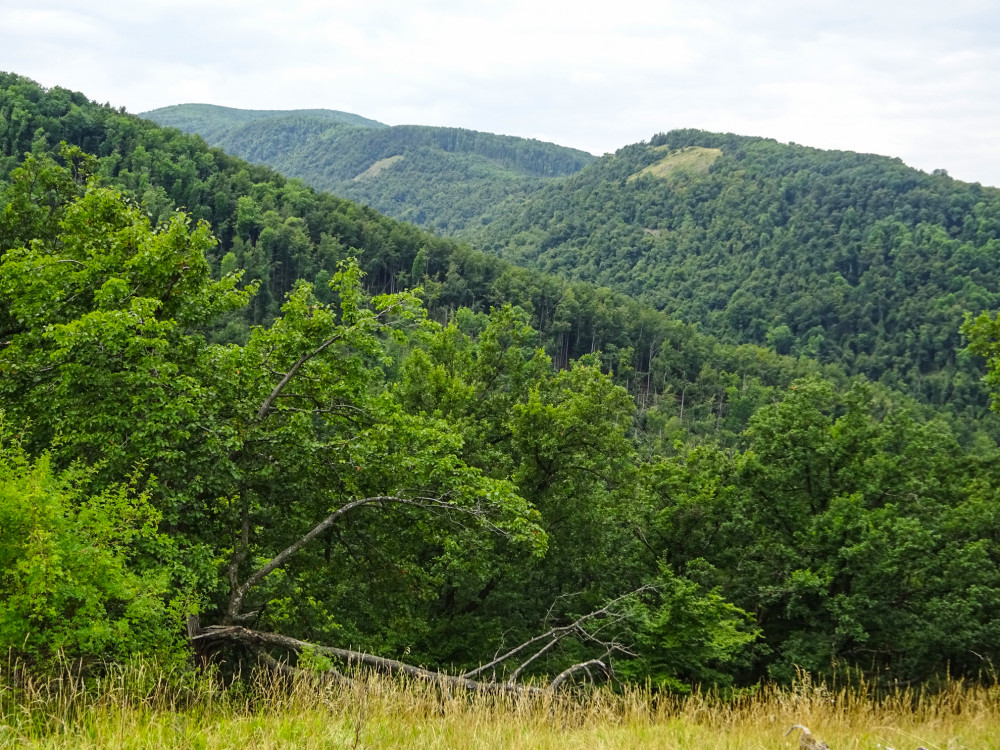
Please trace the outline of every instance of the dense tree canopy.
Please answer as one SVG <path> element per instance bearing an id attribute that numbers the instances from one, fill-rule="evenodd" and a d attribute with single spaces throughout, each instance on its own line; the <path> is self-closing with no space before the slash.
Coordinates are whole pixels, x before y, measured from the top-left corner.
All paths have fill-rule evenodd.
<path id="1" fill-rule="evenodd" d="M 768 347 L 720 340 L 609 289 L 526 270 L 210 150 L 199 140 L 7 75 L 0 96 L 7 173 L 0 202 L 0 644 L 41 670 L 61 652 L 90 667 L 138 654 L 169 661 L 181 653 L 184 616 L 199 614 L 188 632 L 206 659 L 221 645 L 239 643 L 266 662 L 284 649 L 321 644 L 301 665 L 351 661 L 425 677 L 436 675 L 385 657 L 464 672 L 454 684 L 481 686 L 490 676 L 575 675 L 572 667 L 614 657 L 619 676 L 681 691 L 691 684 L 792 678 L 797 667 L 827 675 L 851 666 L 880 681 L 923 680 L 947 673 L 976 677 L 997 654 L 1000 575 L 997 452 L 988 415 L 924 403 L 806 356 L 791 320 L 766 331 Z M 704 136 L 676 170 L 661 162 L 679 147 L 670 137 L 617 158 L 622 190 L 644 182 L 710 183 L 754 143 Z M 995 366 L 996 320 L 986 315 L 966 324 L 974 351 Z M 974 246 L 956 217 L 951 241 Z"/>
<path id="2" fill-rule="evenodd" d="M 496 209 L 480 238 L 484 246 L 513 261 L 619 289 L 732 342 L 768 344 L 780 352 L 808 356 L 910 391 L 922 400 L 939 405 L 984 406 L 975 384 L 982 373 L 961 356 L 959 329 L 964 313 L 1000 306 L 1000 191 L 938 175 L 927 175 L 889 158 L 779 144 L 770 140 L 676 130 L 606 156 L 577 175 Z"/>
<path id="3" fill-rule="evenodd" d="M 648 578 L 640 565 L 628 578 L 609 575 L 622 545 L 605 531 L 627 519 L 636 474 L 627 435 L 631 398 L 592 362 L 558 373 L 530 343 L 536 336 L 509 307 L 495 313 L 475 339 L 427 321 L 416 299 L 407 293 L 366 297 L 357 266 L 346 262 L 330 280 L 331 303 L 320 302 L 307 282 L 296 285 L 272 326 L 255 328 L 245 345 L 212 343 L 200 332 L 211 319 L 247 302 L 254 289 L 236 290 L 237 275 L 213 281 L 203 251 L 213 242 L 204 224 L 192 226 L 181 213 L 154 228 L 144 211 L 113 190 L 77 180 L 46 158 L 31 157 L 13 174 L 9 206 L 33 201 L 35 186 L 47 180 L 62 187 L 42 225 L 6 228 L 15 243 L 0 260 L 4 331 L 0 404 L 11 423 L 24 425 L 22 443 L 56 471 L 85 471 L 84 500 L 54 500 L 69 520 L 76 513 L 112 529 L 129 492 L 143 492 L 133 511 L 151 539 L 158 521 L 165 541 L 116 576 L 141 576 L 159 570 L 161 610 L 177 600 L 211 620 L 323 641 L 343 641 L 376 653 L 416 652 L 439 663 L 473 664 L 487 656 L 481 634 L 499 636 L 517 622 L 526 638 L 564 594 L 566 613 L 599 606 Z M 126 641 L 110 616 L 89 608 L 96 626 L 119 634 L 72 644 L 78 655 L 93 659 L 153 645 Z M 14 579 L 10 583 L 20 618 L 56 595 Z M 13 568 L 32 570 L 34 549 L 16 544 L 19 524 L 3 526 Z M 450 348 L 456 347 L 447 367 L 454 382 L 418 385 L 421 376 L 440 380 L 433 362 Z M 4 510 L 16 519 L 23 471 L 13 473 Z M 112 593 L 87 594 L 85 578 L 69 575 L 70 596 L 106 601 Z M 68 545 L 85 543 L 94 533 L 70 525 Z M 470 600 L 488 610 L 469 628 Z M 63 158 L 83 170 L 84 156 L 69 148 Z M 465 397 L 432 404 L 439 389 Z M 65 646 L 56 630 L 45 645 L 50 651 Z M 538 580 L 528 593 L 515 571 Z M 551 564 L 530 563 L 549 548 Z M 169 631 L 163 616 L 146 627 Z M 486 445 L 483 429 L 492 429 L 497 438 Z"/>
<path id="4" fill-rule="evenodd" d="M 750 343 L 828 363 L 905 390 L 920 400 L 980 418 L 985 412 L 979 363 L 962 353 L 958 328 L 965 312 L 997 308 L 1000 193 L 995 189 L 958 182 L 942 174 L 927 175 L 888 158 L 780 144 L 771 140 L 681 130 L 655 136 L 649 143 L 630 145 L 562 179 L 526 182 L 519 188 L 495 171 L 454 173 L 463 185 L 459 194 L 427 186 L 452 170 L 444 152 L 406 153 L 403 145 L 434 138 L 431 129 L 348 128 L 322 123 L 326 130 L 342 128 L 325 141 L 292 131 L 292 123 L 273 116 L 249 125 L 226 125 L 206 114 L 181 124 L 244 156 L 370 204 L 391 215 L 462 235 L 508 260 L 568 278 L 593 282 L 619 290 L 732 343 Z"/>

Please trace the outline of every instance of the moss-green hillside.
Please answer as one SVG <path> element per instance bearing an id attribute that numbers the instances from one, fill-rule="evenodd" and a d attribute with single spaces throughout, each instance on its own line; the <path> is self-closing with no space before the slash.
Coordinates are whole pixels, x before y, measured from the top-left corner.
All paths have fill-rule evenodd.
<path id="1" fill-rule="evenodd" d="M 254 162 L 267 165 L 316 187 L 372 206 L 387 215 L 444 230 L 458 231 L 475 221 L 494 204 L 513 194 L 524 195 L 551 178 L 572 174 L 594 159 L 590 154 L 540 141 L 461 129 L 410 125 L 391 127 L 339 112 L 308 110 L 269 112 L 215 108 L 204 105 L 180 105 L 144 113 L 145 118 L 203 136 L 210 144 Z M 393 159 L 391 171 L 378 168 Z"/>

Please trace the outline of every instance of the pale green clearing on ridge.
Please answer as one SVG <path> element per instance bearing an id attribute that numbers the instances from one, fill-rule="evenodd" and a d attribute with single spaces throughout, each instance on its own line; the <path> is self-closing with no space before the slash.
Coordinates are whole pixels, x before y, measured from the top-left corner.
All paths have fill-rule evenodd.
<path id="1" fill-rule="evenodd" d="M 393 156 L 379 160 L 374 163 L 364 171 L 360 173 L 353 178 L 354 181 L 360 181 L 377 177 L 379 174 L 405 159 L 403 155 L 398 154 Z"/>
<path id="2" fill-rule="evenodd" d="M 721 149 L 691 146 L 671 152 L 661 160 L 628 177 L 629 182 L 643 175 L 649 175 L 660 178 L 667 178 L 671 173 L 681 170 L 695 174 L 705 173 L 716 159 L 722 155 Z M 668 146 L 657 147 L 657 150 L 667 150 Z"/>

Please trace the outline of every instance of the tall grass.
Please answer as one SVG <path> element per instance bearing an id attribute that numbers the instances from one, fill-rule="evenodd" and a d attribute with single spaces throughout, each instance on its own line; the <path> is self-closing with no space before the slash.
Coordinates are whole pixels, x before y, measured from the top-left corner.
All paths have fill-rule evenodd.
<path id="1" fill-rule="evenodd" d="M 67 671 L 60 680 L 36 681 L 8 665 L 0 678 L 0 747 L 79 748 L 324 748 L 647 748 L 712 750 L 797 747 L 797 736 L 783 736 L 792 724 L 805 724 L 834 750 L 846 748 L 1000 748 L 1000 688 L 954 682 L 936 692 L 903 689 L 879 696 L 864 683 L 833 691 L 804 679 L 789 689 L 766 686 L 733 697 L 704 692 L 688 696 L 657 696 L 642 688 L 598 689 L 575 695 L 535 697 L 471 695 L 446 691 L 426 684 L 359 675 L 349 687 L 301 680 L 293 682 L 261 672 L 226 689 L 213 677 L 183 671 L 165 672 L 138 665 L 110 669 L 103 678 L 85 683 Z"/>

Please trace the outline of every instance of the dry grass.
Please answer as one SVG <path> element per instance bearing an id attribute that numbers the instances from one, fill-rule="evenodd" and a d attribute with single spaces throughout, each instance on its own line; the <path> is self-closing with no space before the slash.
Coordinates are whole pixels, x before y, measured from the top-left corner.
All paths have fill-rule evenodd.
<path id="1" fill-rule="evenodd" d="M 705 148 L 692 146 L 668 153 L 663 159 L 645 168 L 628 178 L 629 182 L 643 175 L 650 175 L 660 178 L 665 178 L 677 171 L 683 171 L 693 174 L 699 174 L 707 172 L 713 162 L 722 155 L 722 150 L 715 148 Z M 658 147 L 662 150 L 667 147 Z"/>
<path id="2" fill-rule="evenodd" d="M 384 171 L 392 167 L 396 164 L 404 160 L 404 155 L 395 155 L 390 157 L 379 160 L 374 163 L 364 171 L 355 176 L 353 180 L 357 182 L 368 179 L 372 179 L 378 176 Z"/>
<path id="3" fill-rule="evenodd" d="M 783 737 L 790 724 L 805 723 L 834 750 L 882 747 L 944 749 L 1000 747 L 993 734 L 1000 728 L 1000 688 L 955 684 L 936 694 L 903 691 L 875 700 L 864 686 L 834 693 L 805 681 L 790 689 L 767 687 L 728 701 L 712 694 L 656 699 L 642 688 L 618 693 L 603 688 L 584 696 L 537 699 L 443 693 L 434 687 L 377 678 L 360 679 L 350 688 L 276 682 L 267 675 L 256 675 L 249 688 L 223 691 L 210 678 L 156 674 L 139 668 L 120 671 L 88 688 L 69 678 L 45 684 L 25 682 L 14 688 L 9 670 L 0 682 L 0 747 L 77 748 L 335 748 L 632 748 L 721 750 L 732 749 L 797 748 L 797 736 Z"/>

